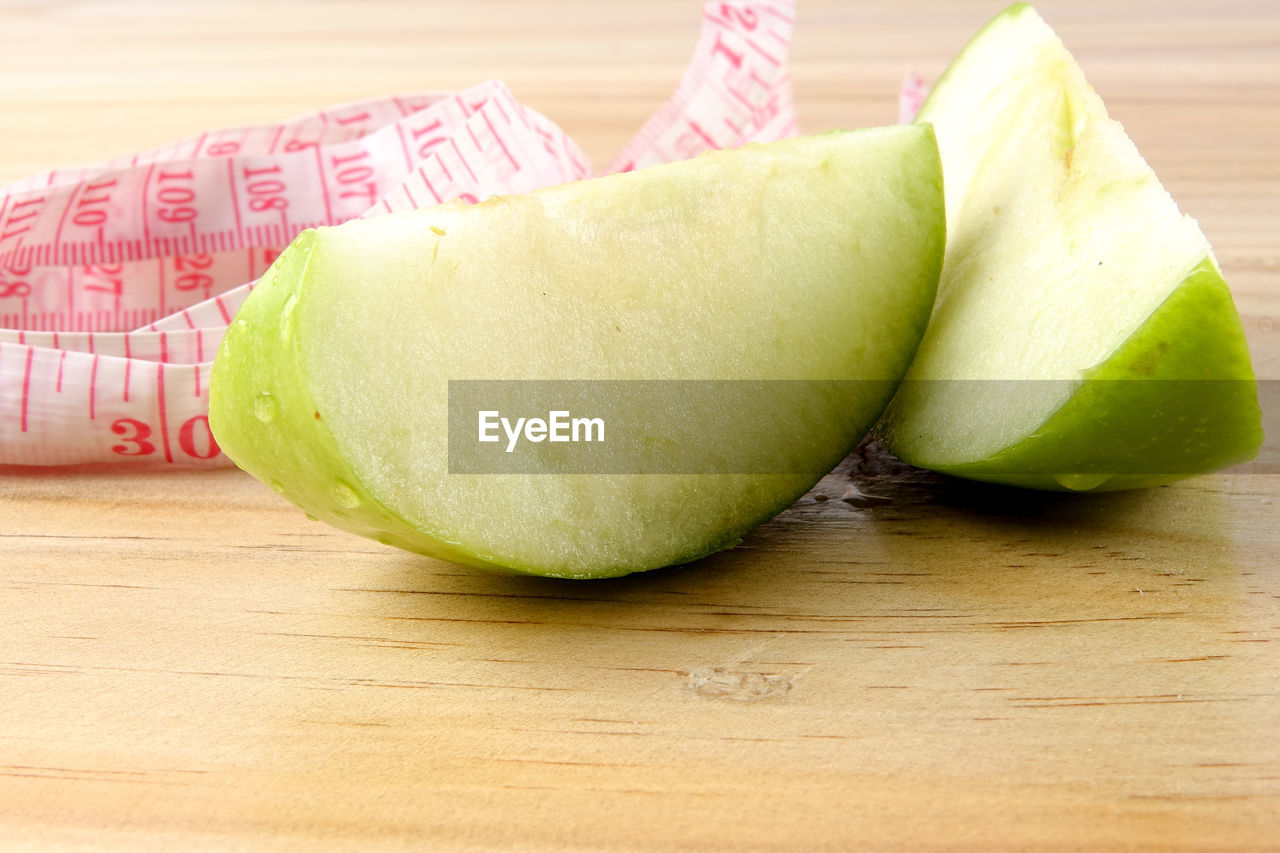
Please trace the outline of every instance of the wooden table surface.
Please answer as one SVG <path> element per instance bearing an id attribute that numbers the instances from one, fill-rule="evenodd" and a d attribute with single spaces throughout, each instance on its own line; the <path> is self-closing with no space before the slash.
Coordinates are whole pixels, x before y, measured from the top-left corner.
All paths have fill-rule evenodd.
<path id="1" fill-rule="evenodd" d="M 399 552 L 319 525 L 240 472 L 3 472 L 0 481 L 0 848 L 185 848 L 674 849 L 1027 848 L 1280 849 L 1280 476 L 1252 466 L 1138 494 L 1057 497 L 980 488 L 913 471 L 875 454 L 851 459 L 796 505 L 731 551 L 685 568 L 609 582 L 567 583 L 486 575 Z M 213 126 L 275 120 L 338 102 L 394 92 L 457 88 L 495 76 L 568 130 L 601 166 L 675 86 L 697 34 L 696 3 L 490 2 L 27 2 L 0 4 L 0 180 L 144 149 Z M 1180 204 L 1201 222 L 1234 289 L 1261 377 L 1280 379 L 1280 9 L 1273 2 L 1088 2 L 1041 5 Z M 897 82 L 911 65 L 931 80 L 997 7 L 993 2 L 801 2 L 792 56 L 795 94 L 803 130 L 892 123 Z M 851 483 L 878 500 L 840 500 Z"/>

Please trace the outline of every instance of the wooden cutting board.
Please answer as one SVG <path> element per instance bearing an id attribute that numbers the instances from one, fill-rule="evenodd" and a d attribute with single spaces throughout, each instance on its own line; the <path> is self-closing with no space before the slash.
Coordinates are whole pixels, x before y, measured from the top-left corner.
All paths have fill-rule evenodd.
<path id="1" fill-rule="evenodd" d="M 392 550 L 314 523 L 240 472 L 4 471 L 0 481 L 0 848 L 273 849 L 328 847 L 663 849 L 1045 848 L 1280 849 L 1280 478 L 1258 465 L 1136 494 L 1045 496 L 978 487 L 914 471 L 871 451 L 853 457 L 784 515 L 751 534 L 741 547 L 688 567 L 610 582 L 572 583 L 490 576 Z M 210 127 L 275 119 L 371 94 L 453 88 L 500 76 L 522 100 L 561 123 L 601 166 L 675 86 L 697 33 L 696 3 L 156 3 L 34 3 L 0 6 L 0 180 L 143 149 Z M 1235 292 L 1260 376 L 1280 379 L 1280 12 L 1272 2 L 1089 3 L 1041 5 L 1184 209 L 1201 220 Z M 802 2 L 793 50 L 793 82 L 804 130 L 892 123 L 897 83 L 910 66 L 932 80 L 997 4 Z"/>

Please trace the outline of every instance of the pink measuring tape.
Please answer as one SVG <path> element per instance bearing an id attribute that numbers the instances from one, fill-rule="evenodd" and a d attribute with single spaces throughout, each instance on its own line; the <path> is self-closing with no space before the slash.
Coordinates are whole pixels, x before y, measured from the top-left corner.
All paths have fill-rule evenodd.
<path id="1" fill-rule="evenodd" d="M 899 89 L 898 102 L 898 123 L 903 124 L 912 123 L 930 92 L 930 88 L 915 70 L 910 70 L 904 77 Z"/>
<path id="2" fill-rule="evenodd" d="M 208 374 L 218 343 L 251 286 L 287 243 L 307 228 L 461 199 L 468 201 L 591 177 L 593 169 L 579 147 L 549 119 L 524 106 L 499 82 L 486 82 L 462 92 L 390 97 L 342 105 L 278 124 L 222 129 L 96 166 L 45 172 L 0 189 L 0 465 L 150 464 L 227 465 L 208 427 Z M 621 171 L 689 157 L 706 150 L 784 138 L 797 132 L 786 62 L 794 12 L 788 0 L 705 4 L 701 32 L 692 60 L 673 98 L 655 113 L 607 169 Z"/>

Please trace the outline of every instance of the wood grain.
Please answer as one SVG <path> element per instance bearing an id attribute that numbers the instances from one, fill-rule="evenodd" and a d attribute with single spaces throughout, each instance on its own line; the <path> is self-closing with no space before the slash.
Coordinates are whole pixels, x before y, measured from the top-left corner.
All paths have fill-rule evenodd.
<path id="1" fill-rule="evenodd" d="M 733 550 L 689 567 L 615 581 L 575 584 L 485 575 L 402 553 L 318 525 L 240 472 L 6 471 L 0 483 L 0 847 L 575 849 L 1278 849 L 1280 816 L 1280 478 L 1257 465 L 1137 494 L 1072 497 L 1029 495 L 959 483 L 906 468 L 872 449 L 849 459 L 797 505 Z M 696 3 L 228 3 L 217 4 L 29 2 L 0 5 L 0 180 L 149 147 L 210 126 L 274 119 L 375 93 L 459 87 L 494 76 L 571 132 L 602 165 L 675 85 L 696 35 Z M 1184 209 L 1202 221 L 1236 294 L 1260 376 L 1280 380 L 1280 157 L 1280 11 L 1267 2 L 1093 2 L 1040 4 Z M 793 52 L 795 94 L 805 130 L 892 122 L 895 87 L 909 65 L 932 77 L 997 7 L 987 3 L 802 3 Z"/>

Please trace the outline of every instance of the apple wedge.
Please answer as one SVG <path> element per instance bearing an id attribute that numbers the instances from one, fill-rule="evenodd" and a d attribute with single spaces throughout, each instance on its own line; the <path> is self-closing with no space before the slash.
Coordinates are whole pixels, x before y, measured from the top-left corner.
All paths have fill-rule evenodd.
<path id="1" fill-rule="evenodd" d="M 607 577 L 685 562 L 735 544 L 744 532 L 793 503 L 860 440 L 886 405 L 910 362 L 931 311 L 946 238 L 940 166 L 932 128 L 921 125 L 834 133 L 706 154 L 696 159 L 467 205 L 455 203 L 304 232 L 273 265 L 237 315 L 218 352 L 211 381 L 210 422 L 218 443 L 235 462 L 317 518 L 395 546 L 478 567 L 561 577 Z M 601 405 L 601 445 L 542 442 L 556 408 Z M 461 390 L 492 387 L 517 411 L 460 403 Z M 630 448 L 637 453 L 573 464 L 598 446 Z M 460 465 L 458 447 L 488 452 L 477 469 Z"/>
<path id="2" fill-rule="evenodd" d="M 1209 244 L 1194 221 L 1180 212 L 1118 123 L 1112 120 L 1064 45 L 1030 6 L 1018 3 L 999 15 L 974 38 L 935 86 L 916 119 L 935 125 L 946 181 L 948 244 L 935 310 L 910 371 L 878 429 L 890 449 L 909 463 L 963 477 L 1045 489 L 1110 490 L 1162 483 L 1244 461 L 1256 454 L 1262 440 L 1256 385 L 1240 321 Z"/>

